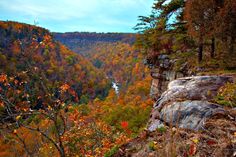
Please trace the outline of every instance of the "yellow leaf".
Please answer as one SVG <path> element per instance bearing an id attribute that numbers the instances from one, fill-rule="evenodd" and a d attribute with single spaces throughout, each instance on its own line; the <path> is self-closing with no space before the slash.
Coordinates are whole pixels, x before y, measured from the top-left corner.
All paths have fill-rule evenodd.
<path id="1" fill-rule="evenodd" d="M 199 141 L 200 140 L 196 139 L 191 140 L 196 144 L 199 142 Z"/>
<path id="2" fill-rule="evenodd" d="M 15 134 L 17 134 L 17 130 L 16 129 L 12 132 Z"/>
<path id="3" fill-rule="evenodd" d="M 50 106 L 48 106 L 48 110 L 52 110 L 52 107 Z"/>
<path id="4" fill-rule="evenodd" d="M 21 117 L 20 115 L 16 117 L 17 122 Z"/>

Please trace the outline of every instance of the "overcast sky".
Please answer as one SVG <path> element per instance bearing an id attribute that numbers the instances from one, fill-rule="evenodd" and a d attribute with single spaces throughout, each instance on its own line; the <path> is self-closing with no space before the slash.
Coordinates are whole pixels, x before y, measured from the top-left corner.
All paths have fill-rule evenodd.
<path id="1" fill-rule="evenodd" d="M 51 31 L 56 32 L 86 31 L 95 32 L 135 32 L 132 28 L 136 25 L 137 21 L 137 17 L 140 15 L 149 15 L 151 12 L 151 7 L 154 1 L 155 0 L 0 0 L 0 20 L 8 20 L 22 22 L 30 24 L 34 24 L 34 21 L 37 21 L 39 26 L 45 27 Z"/>

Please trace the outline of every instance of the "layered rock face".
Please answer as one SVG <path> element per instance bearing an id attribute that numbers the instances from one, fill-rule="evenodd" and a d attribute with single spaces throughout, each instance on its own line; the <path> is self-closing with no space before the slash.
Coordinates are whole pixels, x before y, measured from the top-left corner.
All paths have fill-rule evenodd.
<path id="1" fill-rule="evenodd" d="M 172 126 L 178 126 L 176 127 L 191 129 L 196 130 L 200 130 L 204 128 L 204 122 L 208 119 L 216 115 L 227 115 L 227 111 L 221 106 L 217 104 L 212 103 L 213 98 L 217 95 L 217 90 L 225 84 L 229 82 L 233 82 L 233 78 L 229 76 L 196 76 L 190 77 L 180 78 L 176 80 L 170 82 L 167 89 L 160 97 L 156 102 L 154 106 L 148 126 L 148 131 L 153 131 L 165 124 Z"/>
<path id="2" fill-rule="evenodd" d="M 175 61 L 170 59 L 168 55 L 160 55 L 158 59 L 158 65 L 157 67 L 153 66 L 150 66 L 151 70 L 151 75 L 153 79 L 150 92 L 150 95 L 154 100 L 158 98 L 162 92 L 163 93 L 166 90 L 169 82 L 181 77 L 188 75 L 185 71 L 185 67 L 182 67 L 182 72 L 177 72 L 173 70 L 173 66 L 175 63 Z"/>

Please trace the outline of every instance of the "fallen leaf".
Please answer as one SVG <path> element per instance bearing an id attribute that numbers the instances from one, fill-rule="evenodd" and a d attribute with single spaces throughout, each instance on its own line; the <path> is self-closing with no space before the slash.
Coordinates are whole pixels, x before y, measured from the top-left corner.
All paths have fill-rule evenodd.
<path id="1" fill-rule="evenodd" d="M 207 143 L 209 145 L 213 145 L 217 144 L 216 141 L 210 140 L 208 140 Z"/>
<path id="2" fill-rule="evenodd" d="M 197 149 L 195 144 L 191 144 L 193 145 L 190 145 L 189 151 L 189 155 L 192 156 L 196 154 L 196 151 Z"/>

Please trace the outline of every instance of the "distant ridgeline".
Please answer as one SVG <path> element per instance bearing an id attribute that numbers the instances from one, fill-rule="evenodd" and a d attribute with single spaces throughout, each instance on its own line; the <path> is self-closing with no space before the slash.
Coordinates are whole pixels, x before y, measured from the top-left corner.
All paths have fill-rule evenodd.
<path id="1" fill-rule="evenodd" d="M 118 42 L 130 44 L 133 44 L 135 41 L 136 34 L 128 33 L 98 33 L 80 32 L 70 32 L 66 33 L 53 33 L 55 39 L 66 45 L 69 48 L 75 52 L 84 54 L 83 53 L 98 43 L 114 43 Z"/>

